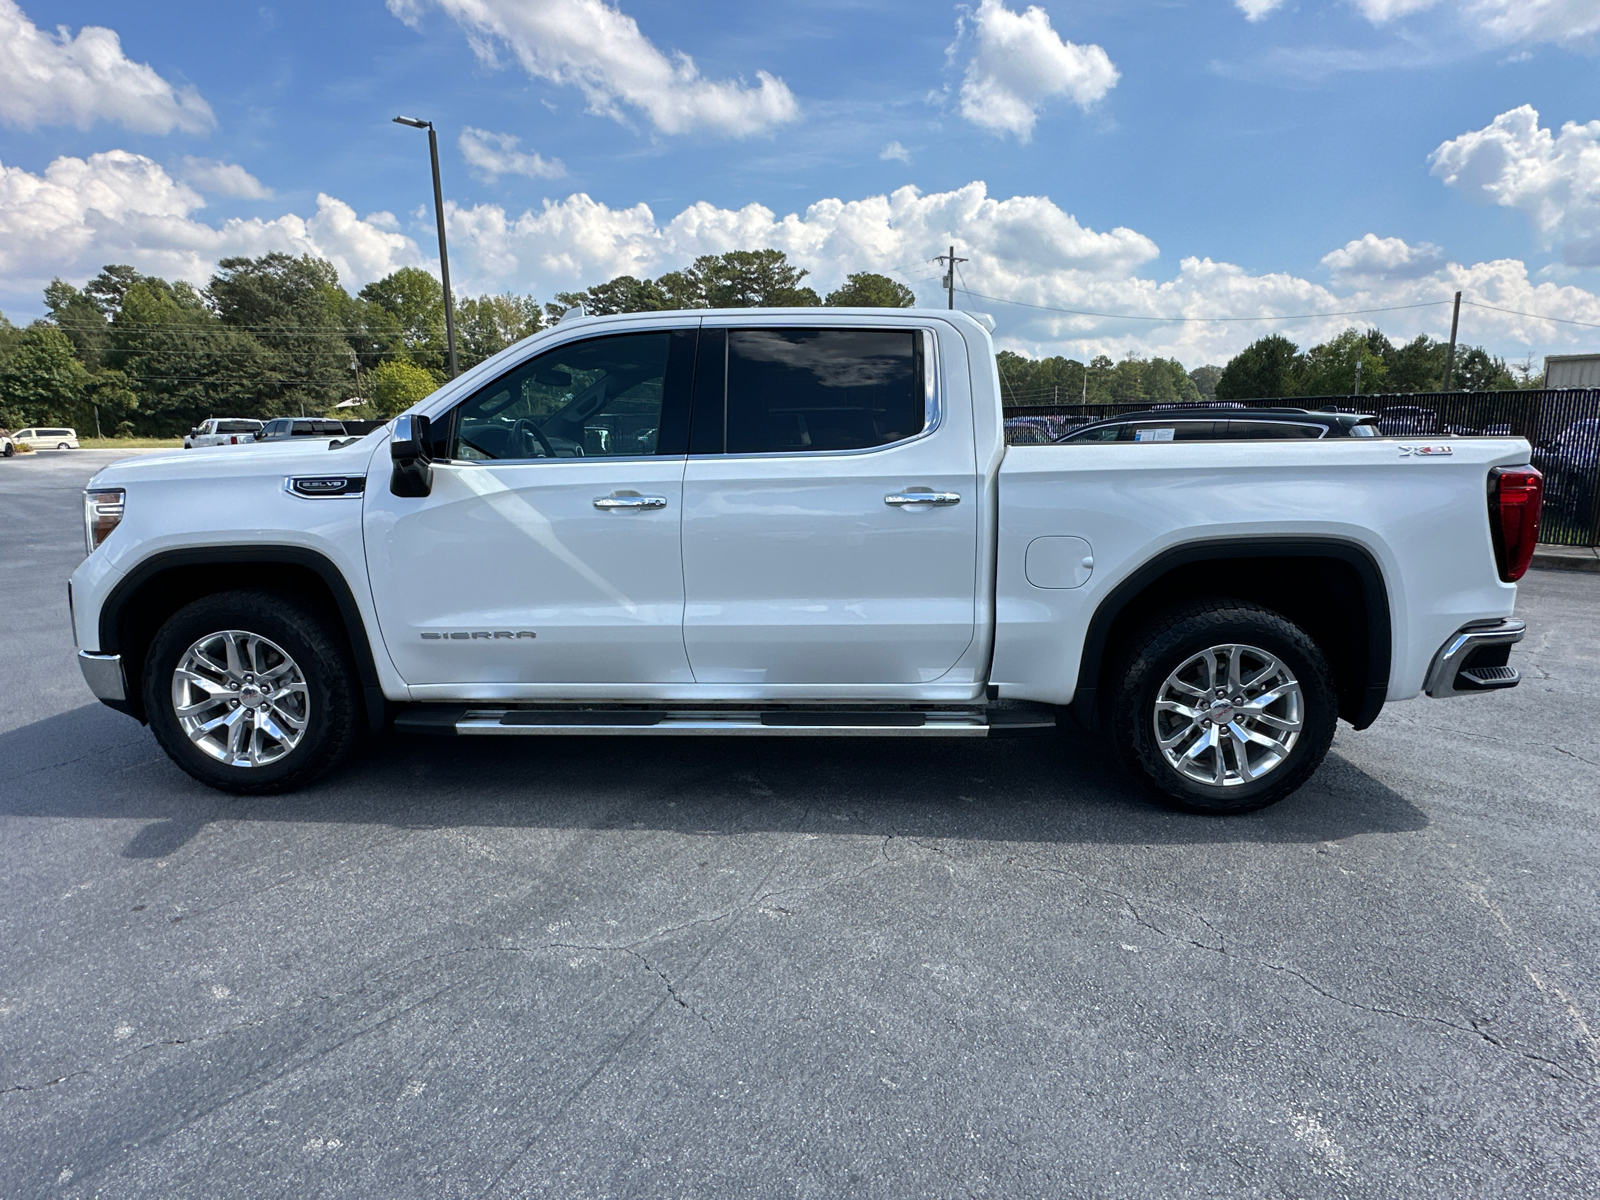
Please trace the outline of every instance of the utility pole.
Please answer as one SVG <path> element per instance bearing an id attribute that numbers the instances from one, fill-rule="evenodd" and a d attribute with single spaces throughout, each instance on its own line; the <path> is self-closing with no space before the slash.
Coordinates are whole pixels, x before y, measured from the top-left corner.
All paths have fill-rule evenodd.
<path id="1" fill-rule="evenodd" d="M 1360 387 L 1363 360 L 1358 351 L 1358 356 L 1355 365 L 1355 378 L 1353 396 L 1360 397 Z"/>
<path id="2" fill-rule="evenodd" d="M 1457 340 L 1462 293 L 1458 291 L 1455 295 L 1451 330 L 1446 362 L 1443 389 L 1447 393 L 1451 387 Z"/>
<path id="3" fill-rule="evenodd" d="M 410 117 L 396 116 L 393 122 L 420 129 L 426 129 L 428 134 L 441 264 L 441 278 L 445 311 L 447 338 L 449 374 L 452 379 L 458 374 L 458 366 L 452 292 L 449 278 L 445 216 L 442 205 L 442 194 L 436 133 L 432 122 Z"/>
<path id="4" fill-rule="evenodd" d="M 955 249 L 951 244 L 948 256 L 937 256 L 934 261 L 944 264 L 948 262 L 947 272 L 942 281 L 947 288 L 949 309 L 954 310 L 955 271 L 957 263 L 971 261 L 967 258 L 956 258 Z"/>

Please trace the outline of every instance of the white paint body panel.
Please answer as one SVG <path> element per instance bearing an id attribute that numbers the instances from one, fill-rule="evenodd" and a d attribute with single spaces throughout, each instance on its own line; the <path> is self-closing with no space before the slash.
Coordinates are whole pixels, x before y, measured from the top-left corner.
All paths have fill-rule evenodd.
<path id="1" fill-rule="evenodd" d="M 1468 621 L 1511 615 L 1517 588 L 1498 579 L 1488 525 L 1486 482 L 1489 467 L 1528 461 L 1528 444 L 1514 439 L 1454 439 L 1452 456 L 1402 457 L 1396 442 L 1375 438 L 1305 442 L 1205 443 L 1089 443 L 1010 447 L 1000 474 L 1002 504 L 997 572 L 998 623 L 992 678 L 1005 696 L 1055 703 L 1070 701 L 1089 621 L 1102 599 L 1138 568 L 1170 548 L 1223 539 L 1332 538 L 1363 547 L 1377 563 L 1389 595 L 1393 641 L 1389 699 L 1416 696 L 1433 653 Z M 1033 539 L 1049 535 L 1081 537 L 1094 547 L 1095 567 L 1086 585 L 1070 590 L 1034 588 L 1026 579 L 1026 548 Z"/>
<path id="2" fill-rule="evenodd" d="M 386 431 L 333 451 L 323 441 L 211 449 L 122 461 L 100 472 L 93 486 L 127 489 L 125 520 L 72 576 L 79 646 L 97 650 L 99 610 L 116 583 L 150 557 L 170 549 L 293 546 L 320 553 L 349 581 L 386 696 L 393 700 L 864 701 L 974 702 L 993 684 L 1004 697 L 1055 703 L 1071 700 L 1090 616 L 1118 584 L 1164 551 L 1196 542 L 1236 538 L 1335 538 L 1363 547 L 1380 567 L 1394 628 L 1390 700 L 1416 695 L 1433 652 L 1464 623 L 1510 615 L 1517 590 L 1496 575 L 1484 491 L 1488 468 L 1528 461 L 1527 443 L 1514 439 L 1451 439 L 1451 456 L 1403 457 L 1396 441 L 1342 439 L 1300 443 L 1164 443 L 1005 447 L 992 342 L 979 322 L 960 313 L 816 309 L 690 314 L 710 324 L 811 324 L 931 328 L 937 337 L 940 426 L 927 437 L 866 453 L 439 465 L 426 501 L 392 497 Z M 560 342 L 620 331 L 684 326 L 683 313 L 567 320 L 465 373 L 413 410 L 436 417 L 513 365 Z M 366 496 L 306 500 L 283 490 L 290 474 L 366 474 Z M 906 511 L 884 505 L 883 495 L 914 486 L 961 493 L 959 506 Z M 512 641 L 425 643 L 421 632 L 536 630 L 532 654 Z M 591 501 L 617 490 L 667 497 L 657 512 L 599 512 Z M 1084 539 L 1091 551 L 1072 560 L 1077 543 L 1047 545 L 1038 576 L 1051 587 L 1029 582 L 1028 547 L 1038 539 Z M 273 581 L 268 570 L 239 574 L 238 584 Z"/>
<path id="3" fill-rule="evenodd" d="M 366 499 L 366 549 L 376 610 L 389 655 L 410 685 L 468 688 L 481 684 L 660 684 L 692 682 L 682 636 L 684 597 L 679 538 L 684 460 L 664 457 L 637 459 L 547 459 L 528 462 L 435 464 L 431 495 L 418 499 L 394 497 L 383 479 Z M 655 511 L 601 511 L 593 501 L 620 492 L 663 498 L 667 506 Z M 537 638 L 453 638 L 449 634 L 536 632 Z"/>

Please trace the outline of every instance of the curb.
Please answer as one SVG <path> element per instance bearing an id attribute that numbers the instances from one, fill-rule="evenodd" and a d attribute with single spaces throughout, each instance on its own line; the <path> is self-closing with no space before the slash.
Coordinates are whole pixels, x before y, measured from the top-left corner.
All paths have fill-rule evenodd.
<path id="1" fill-rule="evenodd" d="M 1535 568 L 1572 571 L 1600 572 L 1600 548 L 1565 546 L 1542 544 L 1536 548 L 1530 565 Z"/>

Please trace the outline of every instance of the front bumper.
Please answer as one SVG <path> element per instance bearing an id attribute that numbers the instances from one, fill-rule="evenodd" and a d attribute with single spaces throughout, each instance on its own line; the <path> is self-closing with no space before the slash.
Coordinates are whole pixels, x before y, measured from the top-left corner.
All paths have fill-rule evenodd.
<path id="1" fill-rule="evenodd" d="M 1507 665 L 1510 647 L 1523 639 L 1526 629 L 1525 622 L 1512 617 L 1467 625 L 1450 638 L 1435 655 L 1425 683 L 1426 694 L 1434 699 L 1514 687 L 1520 682 L 1520 673 Z"/>
<path id="2" fill-rule="evenodd" d="M 92 693 L 103 702 L 120 709 L 127 704 L 126 678 L 120 655 L 107 655 L 81 650 L 77 655 L 81 671 Z"/>

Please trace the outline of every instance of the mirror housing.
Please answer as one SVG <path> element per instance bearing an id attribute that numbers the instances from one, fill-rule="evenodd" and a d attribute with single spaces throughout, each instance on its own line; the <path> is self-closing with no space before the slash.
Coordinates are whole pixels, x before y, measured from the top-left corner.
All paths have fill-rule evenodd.
<path id="1" fill-rule="evenodd" d="M 410 498 L 421 498 L 430 494 L 432 482 L 429 417 L 422 415 L 403 415 L 396 419 L 391 441 L 391 455 L 393 466 L 390 488 L 395 496 Z"/>

